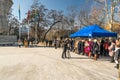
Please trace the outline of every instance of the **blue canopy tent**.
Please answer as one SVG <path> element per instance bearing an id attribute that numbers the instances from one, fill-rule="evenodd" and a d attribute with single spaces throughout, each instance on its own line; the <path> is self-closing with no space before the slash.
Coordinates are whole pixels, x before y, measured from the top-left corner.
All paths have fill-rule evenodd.
<path id="1" fill-rule="evenodd" d="M 96 24 L 94 25 L 87 26 L 74 33 L 70 35 L 71 38 L 80 37 L 117 37 L 117 33 L 111 32 L 103 29 L 97 25 Z"/>

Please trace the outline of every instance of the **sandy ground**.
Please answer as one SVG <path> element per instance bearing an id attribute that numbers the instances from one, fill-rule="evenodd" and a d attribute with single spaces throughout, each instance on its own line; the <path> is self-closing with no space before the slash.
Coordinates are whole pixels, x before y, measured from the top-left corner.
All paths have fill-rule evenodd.
<path id="1" fill-rule="evenodd" d="M 71 53 L 72 58 L 70 59 L 61 59 L 61 57 L 62 49 L 47 48 L 43 47 L 26 48 L 22 47 L 23 48 L 13 47 L 0 47 L 0 80 L 118 80 L 118 70 L 114 68 L 115 64 L 108 61 L 110 59 L 99 59 L 98 61 L 94 61 L 94 60 L 89 58 L 85 56 L 78 55 L 74 53 Z"/>

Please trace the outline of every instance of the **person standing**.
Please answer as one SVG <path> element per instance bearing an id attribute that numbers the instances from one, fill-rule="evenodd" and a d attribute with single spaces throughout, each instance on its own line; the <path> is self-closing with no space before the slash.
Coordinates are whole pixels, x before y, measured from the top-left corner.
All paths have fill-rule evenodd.
<path id="1" fill-rule="evenodd" d="M 24 41 L 24 46 L 27 47 L 28 47 L 28 42 L 26 38 Z"/>
<path id="2" fill-rule="evenodd" d="M 92 50 L 94 55 L 94 59 L 96 62 L 98 55 L 99 49 L 99 45 L 96 39 L 95 39 L 93 43 L 93 44 Z"/>
<path id="3" fill-rule="evenodd" d="M 104 56 L 108 56 L 109 51 L 108 50 L 109 42 L 108 44 L 108 39 L 106 39 L 103 45 L 104 49 Z"/>
<path id="4" fill-rule="evenodd" d="M 101 39 L 100 44 L 100 55 L 103 56 L 104 56 L 104 45 L 103 47 L 104 43 L 104 39 Z"/>
<path id="5" fill-rule="evenodd" d="M 89 50 L 89 55 L 87 56 L 91 57 L 92 55 L 92 49 L 93 43 L 91 39 L 90 38 L 88 43 L 89 43 L 90 52 Z"/>
<path id="6" fill-rule="evenodd" d="M 55 38 L 54 43 L 55 48 L 56 50 L 58 45 L 56 44 L 58 44 L 58 40 L 56 39 Z"/>
<path id="7" fill-rule="evenodd" d="M 64 40 L 63 44 L 63 48 L 62 57 L 63 59 L 67 57 L 66 54 L 67 48 L 67 44 Z"/>
<path id="8" fill-rule="evenodd" d="M 18 43 L 19 48 L 21 48 L 22 43 L 20 39 L 19 38 Z"/>
<path id="9" fill-rule="evenodd" d="M 115 49 L 115 41 L 112 41 L 109 47 L 108 46 L 109 54 L 109 55 L 111 58 L 110 62 L 114 62 L 114 57 L 115 51 L 114 53 Z"/>
<path id="10" fill-rule="evenodd" d="M 65 58 L 67 58 L 66 52 L 68 48 L 69 50 L 69 41 L 70 43 L 69 39 L 66 39 L 63 43 L 63 49 L 62 56 L 60 56 L 64 59 Z"/>
<path id="11" fill-rule="evenodd" d="M 120 51 L 120 43 L 118 39 L 116 41 L 115 54 L 115 55 L 114 59 L 116 64 L 115 68 L 119 69 L 119 63 Z"/>
<path id="12" fill-rule="evenodd" d="M 73 51 L 74 51 L 74 41 L 71 37 L 70 44 L 70 50 Z"/>
<path id="13" fill-rule="evenodd" d="M 82 46 L 82 42 L 81 39 L 78 43 L 78 54 L 81 54 L 82 50 L 81 44 Z"/>
<path id="14" fill-rule="evenodd" d="M 78 43 L 78 54 L 80 54 L 84 55 L 84 40 L 80 40 Z"/>
<path id="15" fill-rule="evenodd" d="M 85 40 L 85 44 L 84 51 L 86 56 L 88 56 L 90 51 L 90 47 L 88 41 L 89 40 Z"/>
<path id="16" fill-rule="evenodd" d="M 48 45 L 48 40 L 46 38 L 45 43 L 46 41 L 46 48 Z"/>
<path id="17" fill-rule="evenodd" d="M 81 49 L 81 54 L 84 55 L 84 47 L 85 43 L 83 39 L 82 38 Z"/>

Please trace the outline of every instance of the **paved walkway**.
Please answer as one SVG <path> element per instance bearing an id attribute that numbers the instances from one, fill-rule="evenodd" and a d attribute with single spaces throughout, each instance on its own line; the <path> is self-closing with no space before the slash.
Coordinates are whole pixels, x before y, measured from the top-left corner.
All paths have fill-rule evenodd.
<path id="1" fill-rule="evenodd" d="M 72 57 L 71 59 L 61 59 L 61 57 L 62 49 L 46 48 L 41 47 L 33 48 L 27 48 L 9 47 L 0 47 L 0 80 L 118 80 L 118 70 L 114 68 L 115 63 L 111 63 L 107 60 L 109 59 L 101 59 L 97 61 L 92 60 L 85 56 L 78 55 L 74 53 L 71 53 Z"/>

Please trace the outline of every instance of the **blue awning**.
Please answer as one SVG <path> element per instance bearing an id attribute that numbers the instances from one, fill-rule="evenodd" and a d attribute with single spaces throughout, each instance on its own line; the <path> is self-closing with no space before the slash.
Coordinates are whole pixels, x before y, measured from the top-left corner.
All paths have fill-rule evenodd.
<path id="1" fill-rule="evenodd" d="M 95 25 L 86 26 L 81 29 L 78 31 L 70 35 L 71 38 L 80 37 L 117 37 L 117 33 L 111 32 L 103 29 L 99 26 L 95 24 Z"/>

